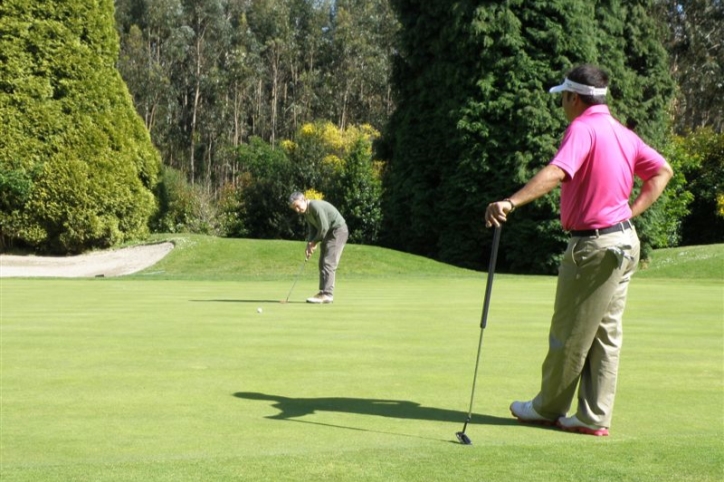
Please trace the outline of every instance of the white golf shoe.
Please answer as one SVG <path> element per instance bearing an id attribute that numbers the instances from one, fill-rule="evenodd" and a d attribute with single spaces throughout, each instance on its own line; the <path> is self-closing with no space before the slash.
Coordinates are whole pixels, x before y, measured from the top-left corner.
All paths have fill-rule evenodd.
<path id="1" fill-rule="evenodd" d="M 587 424 L 581 421 L 575 416 L 569 417 L 562 417 L 557 420 L 556 425 L 565 431 L 574 432 L 590 435 L 599 436 L 608 436 L 609 434 L 607 427 L 600 427 L 593 425 Z"/>
<path id="2" fill-rule="evenodd" d="M 333 296 L 324 293 L 320 291 L 320 292 L 313 296 L 307 299 L 307 303 L 318 304 L 327 304 L 333 302 Z"/>
<path id="3" fill-rule="evenodd" d="M 520 422 L 527 423 L 531 423 L 545 425 L 554 425 L 556 421 L 542 416 L 536 412 L 532 405 L 532 401 L 528 401 L 524 402 L 520 401 L 514 401 L 510 406 L 510 410 L 513 416 L 517 418 Z"/>

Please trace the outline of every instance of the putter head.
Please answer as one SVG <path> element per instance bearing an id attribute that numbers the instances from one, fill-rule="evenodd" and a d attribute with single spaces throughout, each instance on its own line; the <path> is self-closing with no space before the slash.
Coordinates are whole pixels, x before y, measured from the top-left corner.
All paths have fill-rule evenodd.
<path id="1" fill-rule="evenodd" d="M 456 432 L 456 436 L 458 440 L 461 444 L 468 445 L 472 445 L 472 442 L 468 436 L 463 432 Z"/>

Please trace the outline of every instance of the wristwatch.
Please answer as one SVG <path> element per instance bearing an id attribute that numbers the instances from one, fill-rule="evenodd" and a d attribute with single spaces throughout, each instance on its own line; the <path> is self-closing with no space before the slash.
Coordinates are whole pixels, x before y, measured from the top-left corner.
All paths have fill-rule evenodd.
<path id="1" fill-rule="evenodd" d="M 511 208 L 509 212 L 510 213 L 514 212 L 516 208 L 516 204 L 509 198 L 506 198 L 502 200 L 511 204 Z"/>

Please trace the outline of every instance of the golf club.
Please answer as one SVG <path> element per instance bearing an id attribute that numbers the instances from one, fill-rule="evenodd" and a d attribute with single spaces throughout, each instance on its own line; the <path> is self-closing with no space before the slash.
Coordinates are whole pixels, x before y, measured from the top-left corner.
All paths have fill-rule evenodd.
<path id="1" fill-rule="evenodd" d="M 287 303 L 291 295 L 293 290 L 296 285 L 298 280 L 304 269 L 309 259 L 307 256 L 301 265 L 299 270 L 295 278 L 291 288 L 285 300 L 280 303 L 284 303 L 283 304 Z"/>
<path id="2" fill-rule="evenodd" d="M 465 445 L 472 445 L 472 441 L 465 433 L 468 424 L 471 420 L 477 376 L 482 346 L 484 330 L 487 324 L 487 319 L 491 295 L 493 281 L 493 277 L 495 269 L 500 238 L 501 227 L 495 227 L 489 263 L 487 281 L 483 309 L 480 327 L 480 333 L 475 367 L 469 409 L 462 431 L 456 432 L 456 436 L 459 442 Z"/>

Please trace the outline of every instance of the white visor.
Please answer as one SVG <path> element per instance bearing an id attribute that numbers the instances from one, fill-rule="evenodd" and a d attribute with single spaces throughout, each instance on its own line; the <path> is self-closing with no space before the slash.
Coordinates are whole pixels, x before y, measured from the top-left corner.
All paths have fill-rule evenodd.
<path id="1" fill-rule="evenodd" d="M 560 85 L 553 87 L 548 91 L 551 93 L 559 93 L 564 91 L 568 91 L 580 94 L 581 95 L 598 96 L 607 95 L 607 87 L 599 88 L 578 83 L 565 78 L 564 82 Z"/>

